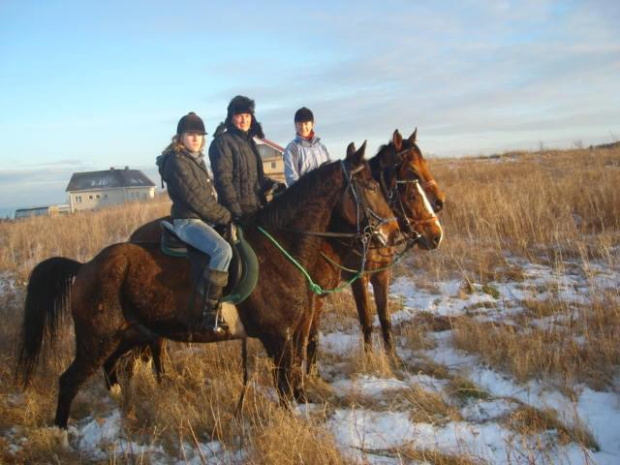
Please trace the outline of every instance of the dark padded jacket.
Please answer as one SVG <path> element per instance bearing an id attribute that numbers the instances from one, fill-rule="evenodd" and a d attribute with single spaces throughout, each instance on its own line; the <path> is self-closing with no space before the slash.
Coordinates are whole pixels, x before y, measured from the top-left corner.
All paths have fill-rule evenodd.
<path id="1" fill-rule="evenodd" d="M 253 137 L 254 131 L 243 132 L 231 124 L 227 124 L 224 132 L 219 127 L 209 149 L 209 157 L 214 177 L 215 186 L 221 203 L 229 209 L 235 218 L 255 213 L 259 209 L 266 203 L 264 192 L 276 182 L 265 176 L 261 159 Z"/>
<path id="2" fill-rule="evenodd" d="M 166 182 L 169 195 L 173 203 L 171 209 L 171 215 L 173 219 L 197 218 L 211 224 L 228 224 L 232 219 L 230 211 L 218 203 L 213 185 L 202 156 L 198 160 L 186 151 L 170 151 L 165 158 L 162 178 Z"/>

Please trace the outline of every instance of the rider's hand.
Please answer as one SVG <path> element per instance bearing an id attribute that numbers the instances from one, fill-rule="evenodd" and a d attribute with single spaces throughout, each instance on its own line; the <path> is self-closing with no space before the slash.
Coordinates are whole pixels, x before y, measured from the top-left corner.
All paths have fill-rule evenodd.
<path id="1" fill-rule="evenodd" d="M 287 185 L 284 182 L 276 181 L 272 187 L 272 194 L 274 195 L 278 195 L 285 191 L 287 189 Z"/>

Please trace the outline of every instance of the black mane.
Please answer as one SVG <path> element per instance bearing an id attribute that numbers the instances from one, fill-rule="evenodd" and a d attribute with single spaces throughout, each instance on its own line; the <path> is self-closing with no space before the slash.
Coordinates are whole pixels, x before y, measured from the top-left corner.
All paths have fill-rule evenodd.
<path id="1" fill-rule="evenodd" d="M 281 228 L 289 226 L 291 222 L 297 219 L 300 214 L 300 205 L 318 205 L 326 201 L 326 192 L 333 191 L 334 184 L 338 178 L 337 174 L 341 169 L 341 161 L 326 163 L 300 177 L 298 181 L 260 210 L 255 217 L 257 224 L 272 228 Z M 302 213 L 310 214 L 310 210 Z M 325 205 L 319 207 L 325 210 Z"/>

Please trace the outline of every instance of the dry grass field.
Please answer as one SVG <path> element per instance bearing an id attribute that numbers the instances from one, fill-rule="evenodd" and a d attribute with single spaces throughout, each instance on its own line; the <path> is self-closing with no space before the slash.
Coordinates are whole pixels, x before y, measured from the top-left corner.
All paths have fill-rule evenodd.
<path id="1" fill-rule="evenodd" d="M 352 351 L 329 350 L 337 335 L 357 338 L 359 333 L 353 301 L 348 291 L 328 297 L 319 357 L 322 379 L 307 380 L 313 409 L 291 413 L 276 406 L 269 364 L 259 343 L 250 343 L 251 386 L 241 418 L 234 415 L 242 383 L 239 342 L 212 345 L 170 343 L 166 357 L 167 377 L 158 385 L 148 361 L 134 362 L 134 377 L 122 379 L 122 393 L 105 391 L 102 375 L 94 376 L 74 401 L 68 435 L 52 427 L 58 377 L 71 358 L 73 339 L 70 321 L 58 346 L 37 371 L 32 387 L 23 392 L 13 378 L 24 299 L 24 287 L 33 265 L 53 255 L 87 261 L 108 244 L 125 240 L 136 227 L 169 211 L 166 199 L 78 215 L 0 223 L 0 433 L 0 463 L 100 463 L 104 464 L 199 463 L 304 464 L 393 463 L 469 464 L 492 463 L 486 455 L 457 441 L 457 448 L 444 448 L 438 435 L 432 448 L 412 440 L 397 446 L 370 444 L 352 452 L 342 445 L 342 435 L 330 425 L 354 411 L 372 411 L 375 418 L 399 411 L 413 424 L 439 428 L 471 422 L 471 409 L 500 399 L 506 410 L 492 421 L 509 433 L 503 463 L 574 463 L 565 457 L 582 457 L 584 463 L 615 463 L 605 455 L 597 456 L 605 435 L 578 419 L 570 423 L 556 407 L 529 404 L 521 397 L 491 392 L 470 372 L 441 358 L 438 348 L 444 343 L 463 360 L 469 360 L 519 387 L 536 385 L 576 402 L 583 390 L 612 395 L 617 410 L 620 385 L 620 295 L 617 286 L 601 286 L 601 275 L 620 271 L 620 148 L 501 154 L 493 157 L 431 160 L 431 168 L 448 201 L 440 216 L 445 234 L 444 243 L 436 253 L 414 252 L 394 269 L 395 280 L 412 294 L 424 293 L 434 305 L 418 309 L 395 287 L 391 309 L 396 316 L 409 312 L 413 317 L 394 322 L 401 364 L 391 363 L 380 350 L 366 356 L 357 341 Z M 414 376 L 429 378 L 439 390 L 404 384 L 384 395 L 338 388 L 338 383 L 364 379 L 392 379 L 403 382 Z M 432 311 L 446 296 L 447 283 L 456 283 L 448 305 L 469 302 L 458 314 Z M 578 298 L 567 298 L 565 279 L 578 275 L 584 278 L 572 285 Z M 533 280 L 532 271 L 547 269 L 556 280 Z M 92 446 L 87 427 L 106 439 Z M 577 450 L 572 456 L 556 451 Z"/>

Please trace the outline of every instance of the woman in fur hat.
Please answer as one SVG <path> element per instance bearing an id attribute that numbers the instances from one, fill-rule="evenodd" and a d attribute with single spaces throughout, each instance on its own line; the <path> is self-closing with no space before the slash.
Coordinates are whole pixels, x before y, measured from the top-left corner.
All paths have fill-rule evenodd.
<path id="1" fill-rule="evenodd" d="M 281 183 L 265 176 L 261 159 L 253 137 L 264 138 L 264 134 L 261 126 L 254 115 L 255 106 L 254 101 L 244 96 L 235 96 L 228 105 L 226 121 L 217 128 L 212 142 L 209 149 L 209 157 L 214 176 L 214 180 L 219 200 L 232 214 L 234 218 L 239 219 L 253 214 L 266 203 L 265 193 L 275 187 L 279 187 Z"/>
<path id="2" fill-rule="evenodd" d="M 162 178 L 166 182 L 168 193 L 172 201 L 171 213 L 175 231 L 179 238 L 210 257 L 208 267 L 203 274 L 204 283 L 198 289 L 196 302 L 188 309 L 187 325 L 191 328 L 212 330 L 217 332 L 226 331 L 227 327 L 220 315 L 219 308 L 222 292 L 228 281 L 228 270 L 232 255 L 231 245 L 213 228 L 217 224 L 229 224 L 232 219 L 231 212 L 225 207 L 218 203 L 210 176 L 205 164 L 202 150 L 205 144 L 205 127 L 201 118 L 191 111 L 179 120 L 176 134 L 169 145 L 157 160 Z"/>

